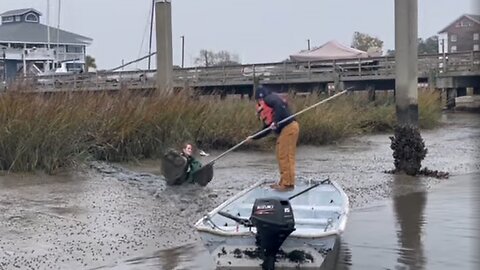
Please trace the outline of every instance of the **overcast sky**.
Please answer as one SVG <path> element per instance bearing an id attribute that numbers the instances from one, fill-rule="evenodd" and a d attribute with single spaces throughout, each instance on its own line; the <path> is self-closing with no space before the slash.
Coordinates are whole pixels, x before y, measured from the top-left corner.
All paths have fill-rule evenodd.
<path id="1" fill-rule="evenodd" d="M 274 62 L 284 60 L 291 54 L 307 48 L 307 39 L 310 39 L 312 47 L 320 45 L 330 40 L 336 40 L 347 45 L 351 44 L 352 36 L 355 31 L 367 33 L 378 37 L 384 41 L 384 51 L 394 48 L 394 0 L 210 0 L 172 0 L 173 50 L 175 66 L 181 64 L 181 36 L 185 35 L 185 64 L 190 67 L 201 49 L 217 51 L 225 50 L 238 55 L 242 63 Z M 123 58 L 126 62 L 148 54 L 149 24 L 152 0 L 62 0 L 61 5 L 60 28 L 92 38 L 94 43 L 87 48 L 87 53 L 96 58 L 98 68 L 104 69 L 112 68 L 121 64 Z M 478 13 L 476 0 L 419 0 L 419 37 L 426 38 L 433 35 L 464 13 Z M 0 0 L 0 13 L 13 9 L 33 7 L 43 13 L 41 21 L 46 24 L 47 0 Z M 50 25 L 57 26 L 58 0 L 50 0 Z M 146 68 L 145 62 L 131 68 Z"/>

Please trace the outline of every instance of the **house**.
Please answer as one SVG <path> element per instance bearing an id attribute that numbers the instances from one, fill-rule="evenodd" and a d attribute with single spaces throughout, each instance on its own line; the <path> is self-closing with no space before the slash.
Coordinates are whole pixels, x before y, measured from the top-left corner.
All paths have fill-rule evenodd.
<path id="1" fill-rule="evenodd" d="M 0 32 L 0 63 L 3 62 L 0 66 L 0 81 L 12 81 L 19 74 L 29 75 L 50 72 L 54 72 L 60 67 L 66 67 L 66 72 L 79 72 L 84 70 L 86 51 L 86 47 L 92 43 L 92 39 L 87 37 L 45 25 L 40 22 L 41 13 L 33 8 L 28 8 L 8 11 L 0 14 L 1 19 Z"/>
<path id="2" fill-rule="evenodd" d="M 440 31 L 438 32 L 439 36 L 439 53 L 452 53 L 457 52 L 476 51 L 480 51 L 480 15 L 472 15 L 464 14 Z"/>

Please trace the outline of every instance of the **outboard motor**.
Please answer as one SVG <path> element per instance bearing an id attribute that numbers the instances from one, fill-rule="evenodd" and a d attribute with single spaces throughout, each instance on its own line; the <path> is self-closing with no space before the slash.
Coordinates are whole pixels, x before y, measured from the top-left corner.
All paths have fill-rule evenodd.
<path id="1" fill-rule="evenodd" d="M 263 255 L 264 262 L 261 267 L 265 270 L 275 270 L 275 258 L 280 247 L 288 236 L 295 230 L 295 224 L 294 217 L 291 205 L 288 199 L 276 198 L 260 198 L 255 200 L 250 219 L 252 223 L 256 228 L 257 232 L 256 237 L 256 243 Z"/>

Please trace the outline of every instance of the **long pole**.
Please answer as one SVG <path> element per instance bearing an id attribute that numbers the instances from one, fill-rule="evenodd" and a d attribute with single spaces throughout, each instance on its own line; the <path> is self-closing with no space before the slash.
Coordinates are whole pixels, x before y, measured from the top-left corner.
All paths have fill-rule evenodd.
<path id="1" fill-rule="evenodd" d="M 277 123 L 277 124 L 281 124 L 293 118 L 322 104 L 327 102 L 348 92 L 351 88 L 347 89 L 321 101 L 310 106 L 284 119 Z M 231 148 L 218 156 L 205 165 L 205 167 L 212 164 L 217 160 L 221 158 L 230 152 L 236 149 L 248 141 L 253 137 L 257 136 L 271 129 L 271 126 L 268 127 L 250 136 L 236 145 Z"/>
<path id="2" fill-rule="evenodd" d="M 140 61 L 152 56 L 156 54 L 156 52 L 154 52 L 150 54 L 137 59 L 123 64 L 120 66 L 113 68 L 107 71 L 114 71 L 122 68 L 129 65 Z"/>
<path id="3" fill-rule="evenodd" d="M 47 0 L 47 49 L 50 49 L 50 0 Z"/>
<path id="4" fill-rule="evenodd" d="M 50 32 L 50 0 L 47 0 L 47 37 L 47 53 L 49 56 L 50 52 L 50 41 L 51 37 Z M 44 67 L 44 71 L 46 71 L 50 70 L 50 62 L 48 59 L 46 62 L 46 67 Z"/>
<path id="5" fill-rule="evenodd" d="M 60 24 L 61 8 L 61 0 L 59 0 L 58 3 L 58 12 L 57 29 L 57 49 L 58 51 L 60 41 L 59 36 L 60 36 L 59 31 L 60 33 Z"/>
<path id="6" fill-rule="evenodd" d="M 2 48 L 3 52 L 3 63 L 4 73 L 4 77 L 3 79 L 6 83 L 7 79 L 7 72 L 6 57 L 6 51 L 5 53 L 6 48 L 4 48 L 6 47 Z"/>
<path id="7" fill-rule="evenodd" d="M 307 39 L 308 48 L 307 46 L 308 50 L 310 50 L 311 46 L 310 48 L 310 39 Z"/>
<path id="8" fill-rule="evenodd" d="M 148 66 L 148 70 L 152 69 L 151 68 L 151 51 L 152 45 L 153 27 L 154 14 L 155 8 L 155 0 L 152 0 L 151 14 L 150 27 L 149 45 L 149 49 Z"/>
<path id="9" fill-rule="evenodd" d="M 181 54 L 182 58 L 182 63 L 181 67 L 184 68 L 184 42 L 185 38 L 183 34 L 181 37 L 182 41 L 182 56 Z"/>

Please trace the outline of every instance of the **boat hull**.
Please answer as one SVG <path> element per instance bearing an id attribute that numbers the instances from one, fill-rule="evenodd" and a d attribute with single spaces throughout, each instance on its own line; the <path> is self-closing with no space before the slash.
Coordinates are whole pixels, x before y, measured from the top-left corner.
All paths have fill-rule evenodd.
<path id="1" fill-rule="evenodd" d="M 314 181 L 310 180 L 298 183 L 293 191 L 287 192 L 278 192 L 269 188 L 269 182 L 260 182 L 236 195 L 220 205 L 198 221 L 195 225 L 204 245 L 212 256 L 217 269 L 254 269 L 261 266 L 263 259 L 257 247 L 256 240 L 256 228 L 244 226 L 234 219 L 225 217 L 222 213 L 226 213 L 237 218 L 246 219 L 250 217 L 255 199 L 276 197 L 290 200 L 295 221 L 295 230 L 284 241 L 276 257 L 276 267 L 283 269 L 299 268 L 306 269 L 319 268 L 323 263 L 326 257 L 334 248 L 345 228 L 349 211 L 349 202 L 348 198 L 340 186 L 336 183 L 328 180 L 320 181 Z"/>
<path id="2" fill-rule="evenodd" d="M 260 269 L 263 261 L 258 252 L 255 243 L 255 236 L 233 236 L 227 238 L 203 232 L 200 235 L 205 246 L 212 256 L 217 269 Z M 288 237 L 282 245 L 279 252 L 276 257 L 276 267 L 283 269 L 297 269 L 300 267 L 303 269 L 318 269 L 323 263 L 326 257 L 334 248 L 338 238 L 337 234 L 315 239 L 315 238 L 308 239 L 293 237 Z"/>

